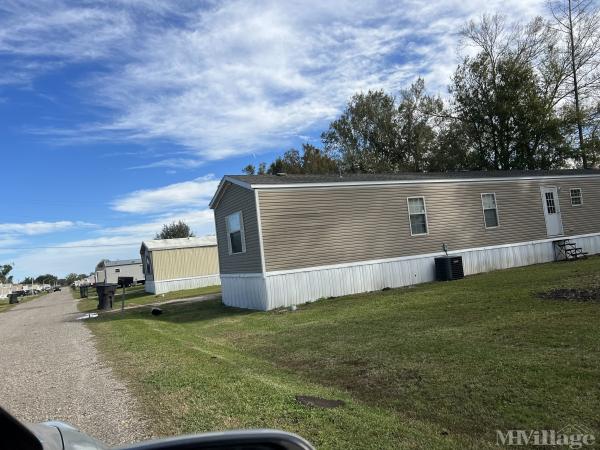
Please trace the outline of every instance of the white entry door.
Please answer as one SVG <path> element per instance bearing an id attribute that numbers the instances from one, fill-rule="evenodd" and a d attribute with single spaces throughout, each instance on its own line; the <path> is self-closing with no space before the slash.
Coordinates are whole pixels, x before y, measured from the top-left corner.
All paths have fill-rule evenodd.
<path id="1" fill-rule="evenodd" d="M 546 225 L 548 236 L 558 236 L 563 234 L 563 228 L 559 202 L 557 187 L 541 187 L 541 193 Z"/>

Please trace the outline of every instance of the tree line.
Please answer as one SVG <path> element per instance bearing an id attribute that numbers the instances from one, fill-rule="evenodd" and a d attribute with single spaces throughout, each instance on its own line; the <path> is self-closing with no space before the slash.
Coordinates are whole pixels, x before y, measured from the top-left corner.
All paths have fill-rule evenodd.
<path id="1" fill-rule="evenodd" d="M 549 20 L 538 17 L 527 23 L 508 24 L 502 15 L 486 16 L 466 24 L 461 31 L 462 57 L 450 80 L 447 99 L 427 93 L 424 80 L 420 78 L 396 96 L 380 90 L 357 93 L 352 97 L 339 117 L 321 134 L 322 148 L 305 143 L 301 150 L 289 149 L 270 164 L 248 165 L 242 170 L 248 174 L 302 173 L 315 174 L 346 172 L 372 173 L 378 172 L 470 170 L 531 170 L 569 167 L 592 168 L 600 166 L 600 15 L 592 0 L 563 0 L 548 4 Z"/>

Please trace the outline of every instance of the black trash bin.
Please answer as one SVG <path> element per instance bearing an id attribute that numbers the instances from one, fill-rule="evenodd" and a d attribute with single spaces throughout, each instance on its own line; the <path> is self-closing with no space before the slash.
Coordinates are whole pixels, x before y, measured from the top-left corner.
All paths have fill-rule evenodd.
<path id="1" fill-rule="evenodd" d="M 112 309 L 116 290 L 118 286 L 118 284 L 101 283 L 96 285 L 96 290 L 98 294 L 98 310 L 105 310 Z"/>
<path id="2" fill-rule="evenodd" d="M 10 293 L 8 294 L 9 304 L 15 304 L 19 303 L 18 296 L 18 294 L 14 293 Z"/>
<path id="3" fill-rule="evenodd" d="M 88 286 L 80 286 L 80 298 L 87 298 L 88 296 Z"/>

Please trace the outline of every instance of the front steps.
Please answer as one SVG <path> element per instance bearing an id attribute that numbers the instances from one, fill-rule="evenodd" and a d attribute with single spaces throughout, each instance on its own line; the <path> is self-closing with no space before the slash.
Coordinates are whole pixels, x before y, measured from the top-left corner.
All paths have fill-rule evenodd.
<path id="1" fill-rule="evenodd" d="M 575 260 L 584 259 L 587 257 L 588 253 L 583 251 L 583 248 L 577 247 L 575 243 L 568 239 L 553 241 L 555 252 L 555 260 L 560 261 L 571 261 Z"/>

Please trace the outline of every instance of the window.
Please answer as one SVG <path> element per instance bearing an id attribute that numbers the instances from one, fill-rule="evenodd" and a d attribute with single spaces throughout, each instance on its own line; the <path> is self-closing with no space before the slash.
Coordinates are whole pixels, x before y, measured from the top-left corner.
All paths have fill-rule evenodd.
<path id="1" fill-rule="evenodd" d="M 581 188 L 571 188 L 570 191 L 571 205 L 574 206 L 581 206 L 583 203 L 582 195 L 582 191 Z"/>
<path id="2" fill-rule="evenodd" d="M 241 212 L 237 212 L 226 217 L 226 223 L 228 239 L 229 254 L 244 253 L 246 250 L 242 214 Z"/>
<path id="3" fill-rule="evenodd" d="M 408 200 L 409 217 L 410 221 L 411 233 L 412 236 L 419 235 L 425 235 L 428 233 L 428 229 L 425 200 L 424 197 L 414 197 L 406 199 Z"/>
<path id="4" fill-rule="evenodd" d="M 146 274 L 152 274 L 152 267 L 150 255 L 147 252 L 145 257 L 146 261 Z"/>
<path id="5" fill-rule="evenodd" d="M 545 197 L 547 209 L 548 214 L 556 214 L 556 206 L 553 192 L 545 192 Z"/>
<path id="6" fill-rule="evenodd" d="M 496 197 L 495 193 L 483 193 L 481 195 L 484 218 L 485 228 L 493 228 L 499 226 L 498 214 L 497 210 Z"/>

